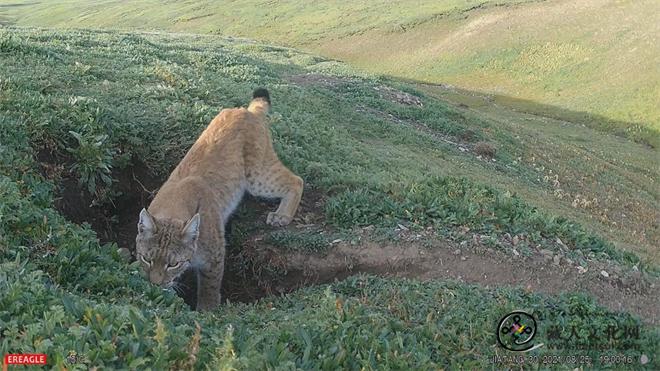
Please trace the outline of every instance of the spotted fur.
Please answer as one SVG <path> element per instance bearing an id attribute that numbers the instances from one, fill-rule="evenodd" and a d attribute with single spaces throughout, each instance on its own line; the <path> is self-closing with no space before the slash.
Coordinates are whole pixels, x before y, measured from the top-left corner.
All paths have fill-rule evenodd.
<path id="1" fill-rule="evenodd" d="M 281 199 L 278 209 L 268 214 L 266 223 L 276 226 L 282 226 L 290 223 L 298 207 L 303 192 L 303 181 L 280 162 L 273 148 L 269 128 L 266 121 L 266 114 L 270 106 L 270 97 L 266 89 L 257 89 L 248 108 L 224 109 L 214 118 L 160 189 L 148 209 L 141 212 L 136 240 L 137 254 L 152 283 L 167 287 L 173 286 L 176 279 L 189 267 L 195 268 L 198 277 L 197 310 L 210 310 L 220 304 L 220 290 L 224 268 L 225 246 L 225 223 L 246 191 L 256 196 Z"/>

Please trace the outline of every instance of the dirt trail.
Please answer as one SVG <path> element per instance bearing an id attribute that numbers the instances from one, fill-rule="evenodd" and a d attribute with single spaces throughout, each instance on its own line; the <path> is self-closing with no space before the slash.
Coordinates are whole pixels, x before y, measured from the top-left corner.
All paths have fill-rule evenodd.
<path id="1" fill-rule="evenodd" d="M 336 243 L 324 253 L 288 252 L 268 244 L 264 237 L 268 230 L 264 223 L 262 233 L 249 237 L 240 248 L 251 260 L 253 265 L 258 267 L 271 266 L 284 273 L 274 277 L 262 276 L 258 273 L 252 277 L 256 287 L 261 289 L 262 294 L 252 286 L 251 294 L 263 295 L 287 293 L 301 287 L 340 280 L 357 273 L 368 273 L 391 277 L 405 277 L 423 280 L 436 279 L 452 279 L 487 287 L 518 287 L 527 291 L 548 294 L 558 294 L 564 292 L 583 292 L 592 296 L 602 305 L 614 311 L 627 311 L 639 316 L 647 323 L 658 324 L 660 309 L 658 302 L 660 287 L 658 280 L 647 277 L 639 272 L 600 261 L 589 261 L 586 272 L 578 270 L 576 263 L 570 264 L 563 260 L 559 264 L 538 252 L 529 257 L 516 256 L 475 243 L 463 246 L 438 236 L 431 247 L 424 247 L 421 242 L 373 242 L 366 233 L 358 246 L 343 242 Z M 297 223 L 286 228 L 293 230 L 310 227 L 310 223 L 322 223 L 323 219 L 321 214 L 322 194 L 306 192 L 298 214 Z M 257 210 L 257 215 L 265 215 L 272 205 L 248 198 L 246 206 Z M 238 289 L 227 293 L 242 301 L 245 297 Z M 232 279 L 229 275 L 225 281 L 232 287 Z M 610 272 L 606 278 L 601 271 Z"/>
<path id="2" fill-rule="evenodd" d="M 385 245 L 367 243 L 362 246 L 352 246 L 344 245 L 336 246 L 326 255 L 316 254 L 312 255 L 296 254 L 284 255 L 289 273 L 285 281 L 314 282 L 332 281 L 333 277 L 341 278 L 360 272 L 367 272 L 386 276 L 415 278 L 423 280 L 434 279 L 453 279 L 486 287 L 517 286 L 527 291 L 548 294 L 558 294 L 564 292 L 584 292 L 596 298 L 599 303 L 614 311 L 627 311 L 638 315 L 647 323 L 658 324 L 659 302 L 660 292 L 657 282 L 640 284 L 633 279 L 637 284 L 631 286 L 600 276 L 601 264 L 594 263 L 588 272 L 581 274 L 573 267 L 556 266 L 536 257 L 521 259 L 498 252 L 453 251 L 450 246 L 427 249 L 413 244 Z"/>

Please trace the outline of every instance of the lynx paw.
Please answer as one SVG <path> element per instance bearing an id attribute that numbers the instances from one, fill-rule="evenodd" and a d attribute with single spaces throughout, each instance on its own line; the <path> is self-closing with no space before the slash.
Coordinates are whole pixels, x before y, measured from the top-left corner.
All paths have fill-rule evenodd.
<path id="1" fill-rule="evenodd" d="M 292 217 L 281 214 L 279 214 L 275 212 L 270 212 L 267 217 L 267 219 L 266 223 L 273 226 L 285 226 L 289 224 L 292 220 Z"/>
<path id="2" fill-rule="evenodd" d="M 196 310 L 201 312 L 214 310 L 216 308 L 220 305 L 220 296 L 219 294 L 217 295 L 209 295 L 212 297 L 202 297 L 198 296 L 198 300 Z"/>

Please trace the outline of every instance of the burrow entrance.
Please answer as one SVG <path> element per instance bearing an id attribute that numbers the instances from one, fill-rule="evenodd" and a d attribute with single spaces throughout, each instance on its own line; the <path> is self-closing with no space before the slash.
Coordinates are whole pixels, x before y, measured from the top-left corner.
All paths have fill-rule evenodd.
<path id="1" fill-rule="evenodd" d="M 266 214 L 277 207 L 277 201 L 258 200 L 246 194 L 237 211 L 227 223 L 226 232 L 227 246 L 222 291 L 223 301 L 240 302 L 252 302 L 267 296 L 288 293 L 302 287 L 331 282 L 336 279 L 342 279 L 359 272 L 383 272 L 383 266 L 361 267 L 349 265 L 340 266 L 334 265 L 312 272 L 299 265 L 289 264 L 299 254 L 288 254 L 266 243 L 264 236 L 275 228 L 265 225 Z M 99 204 L 91 194 L 73 177 L 65 173 L 63 164 L 67 160 L 43 151 L 38 157 L 44 176 L 53 179 L 58 186 L 55 202 L 56 209 L 69 220 L 78 224 L 88 223 L 95 232 L 102 243 L 116 242 L 119 248 L 126 248 L 131 254 L 131 261 L 135 261 L 135 238 L 137 231 L 138 216 L 141 209 L 148 206 L 165 179 L 151 174 L 145 165 L 138 163 L 120 171 L 115 171 L 112 177 L 116 180 L 113 191 L 119 193 L 110 201 Z M 323 194 L 311 190 L 306 190 L 298 212 L 298 226 L 322 225 Z M 181 278 L 182 298 L 194 308 L 196 296 L 196 282 L 193 271 L 187 271 Z M 299 228 L 293 225 L 286 228 Z M 255 220 L 244 220 L 251 217 Z"/>

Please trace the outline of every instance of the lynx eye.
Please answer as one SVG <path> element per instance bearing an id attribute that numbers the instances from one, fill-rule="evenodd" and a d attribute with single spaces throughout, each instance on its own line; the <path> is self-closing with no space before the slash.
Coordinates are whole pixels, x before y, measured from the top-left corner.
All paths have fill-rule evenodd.
<path id="1" fill-rule="evenodd" d="M 148 266 L 151 266 L 151 261 L 146 259 L 144 256 L 140 255 L 140 260 L 145 264 Z"/>
<path id="2" fill-rule="evenodd" d="M 178 262 L 173 264 L 168 264 L 167 267 L 168 270 L 171 270 L 179 268 L 181 266 L 182 262 Z"/>

